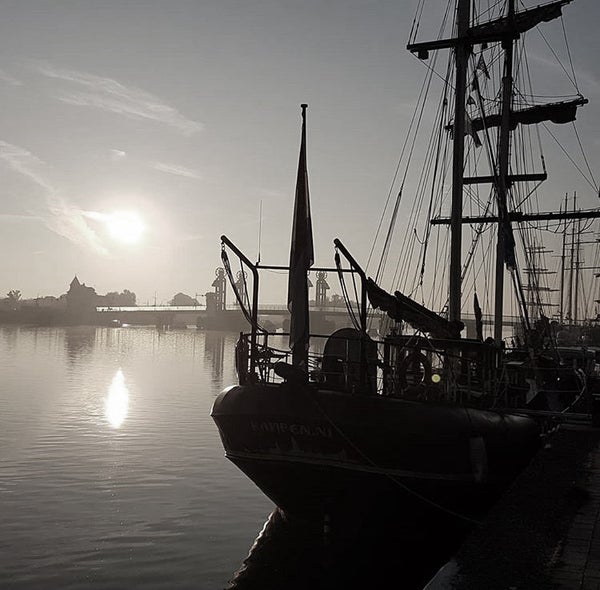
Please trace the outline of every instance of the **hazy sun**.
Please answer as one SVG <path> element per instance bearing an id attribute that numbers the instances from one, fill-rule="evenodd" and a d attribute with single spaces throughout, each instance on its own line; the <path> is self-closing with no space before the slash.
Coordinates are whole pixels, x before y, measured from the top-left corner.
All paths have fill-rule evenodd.
<path id="1" fill-rule="evenodd" d="M 137 243 L 140 239 L 145 228 L 142 220 L 139 215 L 134 212 L 119 211 L 108 215 L 106 219 L 106 225 L 109 233 L 112 238 L 117 241 L 128 244 Z"/>

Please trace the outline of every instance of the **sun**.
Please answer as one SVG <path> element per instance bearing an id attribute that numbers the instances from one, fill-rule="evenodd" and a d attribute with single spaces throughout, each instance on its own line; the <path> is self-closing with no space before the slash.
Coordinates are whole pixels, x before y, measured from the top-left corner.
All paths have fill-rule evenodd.
<path id="1" fill-rule="evenodd" d="M 134 244 L 140 241 L 145 228 L 144 224 L 141 218 L 137 213 L 128 211 L 117 211 L 107 216 L 105 223 L 111 237 L 116 241 L 126 244 Z"/>

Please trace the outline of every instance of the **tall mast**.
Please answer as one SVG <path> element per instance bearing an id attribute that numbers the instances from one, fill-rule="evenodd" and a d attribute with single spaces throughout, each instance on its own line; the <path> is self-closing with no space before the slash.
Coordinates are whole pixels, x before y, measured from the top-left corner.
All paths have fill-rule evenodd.
<path id="1" fill-rule="evenodd" d="M 568 314 L 567 316 L 570 323 L 573 323 L 573 285 L 575 262 L 575 222 L 573 222 L 571 228 L 570 258 L 569 286 L 568 289 Z M 573 202 L 573 210 L 576 210 L 576 196 L 574 193 Z"/>
<path id="2" fill-rule="evenodd" d="M 581 220 L 577 220 L 577 229 L 576 248 L 575 275 L 574 298 L 574 323 L 577 323 L 579 318 L 578 312 L 579 304 L 579 289 L 580 271 L 581 261 L 580 257 L 581 251 Z"/>
<path id="3" fill-rule="evenodd" d="M 505 38 L 502 43 L 504 51 L 504 70 L 502 82 L 501 124 L 499 129 L 497 191 L 498 207 L 498 233 L 496 259 L 495 305 L 494 320 L 494 339 L 499 343 L 502 339 L 503 313 L 504 269 L 506 257 L 507 240 L 511 238 L 505 233 L 509 226 L 508 215 L 508 203 L 510 155 L 510 121 L 513 86 L 513 38 Z M 508 0 L 508 18 L 510 24 L 514 19 L 514 0 Z"/>
<path id="4" fill-rule="evenodd" d="M 568 225 L 565 219 L 565 223 L 564 230 L 562 236 L 561 270 L 560 287 L 560 305 L 559 309 L 560 319 L 560 323 L 562 324 L 565 316 L 564 309 L 565 276 L 566 243 L 566 237 Z M 568 206 L 568 196 L 569 195 L 565 194 L 565 201 L 564 210 L 566 213 Z"/>
<path id="5" fill-rule="evenodd" d="M 463 188 L 464 164 L 465 105 L 466 95 L 467 71 L 470 46 L 467 42 L 467 38 L 470 21 L 470 0 L 458 0 L 457 13 L 457 34 L 458 42 L 455 48 L 456 71 L 455 84 L 455 102 L 453 148 L 452 185 L 451 219 L 450 223 L 451 231 L 449 306 L 449 321 L 459 321 L 461 313 L 461 268 L 462 222 Z"/>
<path id="6" fill-rule="evenodd" d="M 511 131 L 518 125 L 530 125 L 549 121 L 559 124 L 575 121 L 577 108 L 589 102 L 584 97 L 514 109 L 512 104 L 513 80 L 514 41 L 527 31 L 561 16 L 563 7 L 573 0 L 555 0 L 533 8 L 515 11 L 515 0 L 507 0 L 508 12 L 505 16 L 471 26 L 470 0 L 457 0 L 456 35 L 450 38 L 408 44 L 407 49 L 423 60 L 428 59 L 430 51 L 450 48 L 454 49 L 456 70 L 455 85 L 455 108 L 453 125 L 448 129 L 453 129 L 452 196 L 450 218 L 432 218 L 430 223 L 449 225 L 451 230 L 450 261 L 449 320 L 460 320 L 461 296 L 461 225 L 476 223 L 498 223 L 498 236 L 496 270 L 495 319 L 494 337 L 498 342 L 502 339 L 504 268 L 516 269 L 515 246 L 511 223 L 555 219 L 600 217 L 600 210 L 577 212 L 527 214 L 521 211 L 510 211 L 508 205 L 510 189 L 514 182 L 541 182 L 547 179 L 547 173 L 510 174 Z M 475 133 L 498 126 L 497 160 L 492 176 L 464 177 L 464 148 L 466 81 L 468 61 L 473 45 L 501 42 L 504 50 L 504 66 L 500 113 L 490 112 L 469 120 L 469 132 Z M 493 183 L 496 192 L 498 215 L 462 216 L 463 188 L 464 184 L 482 184 Z M 513 276 L 524 318 L 528 325 L 527 305 L 518 273 L 514 272 Z"/>

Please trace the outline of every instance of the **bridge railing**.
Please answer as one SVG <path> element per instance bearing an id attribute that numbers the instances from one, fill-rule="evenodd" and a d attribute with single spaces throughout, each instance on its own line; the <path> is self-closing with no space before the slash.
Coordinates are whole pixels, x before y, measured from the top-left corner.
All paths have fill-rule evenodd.
<path id="1" fill-rule="evenodd" d="M 100 306 L 96 307 L 96 312 L 159 312 L 163 311 L 176 312 L 185 312 L 206 311 L 206 305 L 190 306 L 172 306 L 166 305 L 162 306 L 156 305 L 158 306 Z"/>

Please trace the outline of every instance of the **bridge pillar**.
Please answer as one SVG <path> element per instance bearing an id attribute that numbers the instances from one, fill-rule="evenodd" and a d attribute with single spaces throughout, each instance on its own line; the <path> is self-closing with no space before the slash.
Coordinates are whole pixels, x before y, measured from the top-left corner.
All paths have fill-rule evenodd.
<path id="1" fill-rule="evenodd" d="M 315 303 L 318 308 L 324 308 L 327 304 L 327 296 L 326 292 L 330 288 L 326 280 L 328 274 L 324 271 L 317 272 L 316 292 L 315 299 Z"/>
<path id="2" fill-rule="evenodd" d="M 220 267 L 215 270 L 216 279 L 211 283 L 214 288 L 214 298 L 211 297 L 211 302 L 214 306 L 214 311 L 217 312 L 222 311 L 226 309 L 226 281 L 225 270 Z M 208 306 L 208 297 L 207 299 L 207 308 Z"/>

